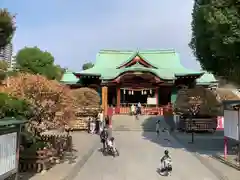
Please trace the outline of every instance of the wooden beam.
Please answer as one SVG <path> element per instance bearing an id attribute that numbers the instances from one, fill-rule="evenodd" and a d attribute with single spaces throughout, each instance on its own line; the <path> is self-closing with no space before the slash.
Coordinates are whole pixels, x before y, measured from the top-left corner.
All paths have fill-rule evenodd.
<path id="1" fill-rule="evenodd" d="M 102 105 L 103 111 L 105 116 L 107 116 L 108 108 L 108 87 L 104 86 L 103 88 L 102 86 Z"/>

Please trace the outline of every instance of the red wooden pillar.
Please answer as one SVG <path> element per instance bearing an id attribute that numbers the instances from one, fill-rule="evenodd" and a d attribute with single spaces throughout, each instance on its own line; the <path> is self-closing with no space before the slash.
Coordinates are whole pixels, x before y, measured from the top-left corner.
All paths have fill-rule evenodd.
<path id="1" fill-rule="evenodd" d="M 159 99 L 159 96 L 158 91 L 159 93 L 158 89 L 159 90 L 158 86 L 156 89 L 155 87 L 155 93 L 156 103 L 156 107 L 158 107 L 159 101 L 158 103 Z"/>
<path id="2" fill-rule="evenodd" d="M 121 101 L 121 96 L 120 87 L 116 87 L 117 95 L 117 108 L 120 108 L 120 101 L 121 103 L 120 99 Z"/>

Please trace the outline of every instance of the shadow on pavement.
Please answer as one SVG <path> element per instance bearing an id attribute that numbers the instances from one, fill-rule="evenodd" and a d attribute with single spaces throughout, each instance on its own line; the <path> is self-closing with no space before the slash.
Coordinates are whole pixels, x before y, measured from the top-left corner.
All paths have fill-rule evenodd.
<path id="1" fill-rule="evenodd" d="M 160 120 L 160 129 L 165 131 L 165 133 L 168 133 L 173 137 L 182 145 L 189 151 L 194 152 L 196 152 L 200 154 L 213 156 L 217 154 L 222 154 L 224 150 L 224 135 L 223 131 L 217 131 L 214 133 L 203 132 L 201 133 L 194 133 L 194 142 L 192 145 L 191 140 L 192 142 L 192 137 L 191 133 L 186 133 L 182 132 L 174 131 L 171 132 L 171 128 L 175 129 L 175 126 L 172 117 L 154 116 L 156 117 L 149 117 L 146 119 L 142 121 L 143 132 L 142 135 L 144 138 L 161 145 L 166 147 L 178 148 L 182 148 L 182 146 L 180 147 L 171 147 L 174 145 L 170 143 L 168 143 L 160 144 L 164 141 L 159 141 L 158 138 L 154 138 L 147 133 L 147 131 L 152 131 L 152 132 L 156 130 L 156 124 L 157 120 Z M 231 152 L 232 146 L 236 145 L 236 142 L 234 141 L 229 140 L 228 144 L 229 154 L 231 154 Z M 164 133 L 160 131 L 160 136 L 164 134 Z"/>
<path id="2" fill-rule="evenodd" d="M 152 116 L 143 120 L 141 125 L 143 130 L 142 134 L 143 138 L 157 144 L 161 145 L 161 146 L 166 148 L 166 149 L 171 147 L 172 148 L 183 148 L 183 146 L 181 144 L 177 143 L 171 143 L 171 135 L 169 126 L 167 125 L 163 117 L 161 116 Z M 160 126 L 160 132 L 158 136 L 157 132 L 155 137 L 154 135 L 153 137 L 152 132 L 156 132 L 156 123 L 159 119 L 161 121 Z M 150 132 L 152 133 L 149 133 Z"/>
<path id="3" fill-rule="evenodd" d="M 193 153 L 191 154 L 196 157 L 201 163 L 203 165 L 207 168 L 219 179 L 227 180 L 234 175 L 239 175 L 237 171 L 232 171 L 232 169 L 229 169 L 223 165 L 216 164 L 214 160 L 213 161 L 209 159 L 209 156 L 214 158 L 214 159 L 218 160 L 217 163 L 220 163 L 218 158 L 220 155 L 218 154 L 223 154 L 224 148 L 224 137 L 222 131 L 218 131 L 214 133 L 195 133 L 195 140 L 193 144 L 189 143 L 191 140 L 191 134 L 180 132 L 175 131 L 171 132 L 168 131 L 170 136 L 174 138 L 178 143 L 173 143 L 162 140 L 161 135 L 166 136 L 166 132 L 164 133 L 160 133 L 160 138 L 153 138 L 148 131 L 150 126 L 154 132 L 155 131 L 156 123 L 157 119 L 161 121 L 161 129 L 172 129 L 169 127 L 175 127 L 170 125 L 172 124 L 166 121 L 172 121 L 166 118 L 157 116 L 159 117 L 150 117 L 146 119 L 142 122 L 143 129 L 142 136 L 146 139 L 163 147 L 168 148 L 183 148 L 188 151 Z M 233 141 L 229 141 L 228 145 L 228 149 L 232 149 L 230 148 L 237 143 Z M 230 166 L 228 162 L 222 162 L 226 165 Z M 227 154 L 231 154 L 230 150 Z"/>

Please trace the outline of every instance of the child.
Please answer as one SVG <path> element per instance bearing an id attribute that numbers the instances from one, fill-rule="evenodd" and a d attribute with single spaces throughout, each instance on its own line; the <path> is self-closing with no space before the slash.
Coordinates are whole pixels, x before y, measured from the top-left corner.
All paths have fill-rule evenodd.
<path id="1" fill-rule="evenodd" d="M 111 138 L 107 140 L 107 143 L 109 148 L 113 148 L 114 150 L 114 137 L 111 137 Z"/>

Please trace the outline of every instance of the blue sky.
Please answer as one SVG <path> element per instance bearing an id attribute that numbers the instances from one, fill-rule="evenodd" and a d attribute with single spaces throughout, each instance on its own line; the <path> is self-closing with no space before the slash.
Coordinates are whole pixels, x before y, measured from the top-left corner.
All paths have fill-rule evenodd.
<path id="1" fill-rule="evenodd" d="M 14 53 L 25 46 L 37 46 L 52 53 L 57 63 L 72 70 L 81 70 L 82 64 L 89 61 L 95 62 L 96 53 L 101 49 L 175 49 L 180 55 L 182 64 L 189 68 L 196 69 L 200 69 L 199 65 L 195 60 L 188 45 L 191 37 L 191 16 L 193 0 L 186 0 L 182 1 L 178 0 L 84 0 L 5 0 L 0 0 L 0 7 L 7 8 L 13 13 L 17 13 L 17 30 L 13 40 L 14 48 Z"/>

